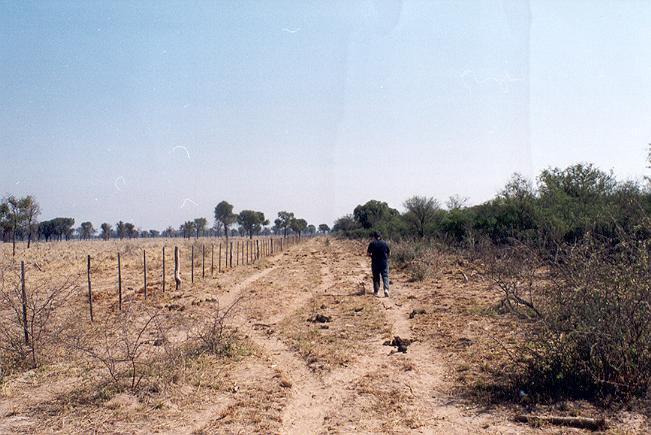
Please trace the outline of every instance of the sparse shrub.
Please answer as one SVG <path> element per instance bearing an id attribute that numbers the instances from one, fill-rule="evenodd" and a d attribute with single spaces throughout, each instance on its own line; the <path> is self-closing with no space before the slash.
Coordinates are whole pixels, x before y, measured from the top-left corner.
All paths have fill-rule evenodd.
<path id="1" fill-rule="evenodd" d="M 227 355 L 231 352 L 235 339 L 233 330 L 228 327 L 227 320 L 233 315 L 238 304 L 241 299 L 240 297 L 229 306 L 221 310 L 218 304 L 209 315 L 207 321 L 200 326 L 194 335 L 199 344 L 200 351 L 206 351 L 212 354 L 219 355 Z"/>
<path id="2" fill-rule="evenodd" d="M 429 265 L 423 261 L 415 261 L 410 264 L 409 267 L 410 276 L 410 280 L 414 282 L 420 282 L 424 280 L 429 277 L 430 273 L 430 265 Z"/>
<path id="3" fill-rule="evenodd" d="M 593 236 L 586 237 L 583 242 L 559 248 L 556 259 L 546 261 L 546 275 L 534 279 L 535 274 L 540 272 L 539 262 L 531 258 L 531 252 L 518 248 L 509 248 L 510 252 L 494 263 L 498 265 L 493 275 L 504 294 L 510 310 L 530 320 L 521 324 L 525 332 L 526 344 L 514 352 L 514 376 L 517 386 L 533 396 L 544 397 L 568 396 L 578 398 L 647 396 L 651 385 L 651 273 L 649 267 L 650 242 L 634 239 L 621 233 L 616 240 L 606 240 Z"/>
<path id="4" fill-rule="evenodd" d="M 44 280 L 32 281 L 26 278 L 26 326 L 23 317 L 23 304 L 20 277 L 16 264 L 4 265 L 10 269 L 3 271 L 0 286 L 0 361 L 2 370 L 8 372 L 12 370 L 26 367 L 35 368 L 40 364 L 42 355 L 51 347 L 56 347 L 62 329 L 61 322 L 56 322 L 55 313 L 62 309 L 77 290 L 77 276 L 71 275 L 64 277 L 55 276 Z"/>
<path id="5" fill-rule="evenodd" d="M 163 312 L 157 310 L 138 312 L 133 309 L 128 309 L 108 317 L 102 322 L 97 322 L 82 329 L 76 328 L 71 328 L 66 339 L 69 348 L 105 370 L 113 384 L 119 389 L 139 390 L 144 377 L 148 376 L 156 360 L 166 355 L 166 350 L 163 345 L 167 343 L 167 338 L 162 323 Z"/>
<path id="6" fill-rule="evenodd" d="M 419 252 L 419 244 L 415 242 L 396 242 L 391 244 L 391 258 L 396 266 L 403 267 L 409 264 L 418 258 Z"/>

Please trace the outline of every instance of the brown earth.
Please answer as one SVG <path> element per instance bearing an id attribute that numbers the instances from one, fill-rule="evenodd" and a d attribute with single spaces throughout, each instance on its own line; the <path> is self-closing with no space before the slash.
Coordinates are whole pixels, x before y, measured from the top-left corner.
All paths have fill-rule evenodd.
<path id="1" fill-rule="evenodd" d="M 67 309 L 75 311 L 79 323 L 88 325 L 84 255 L 92 254 L 95 315 L 101 319 L 115 312 L 115 251 L 122 252 L 126 306 L 157 308 L 170 314 L 170 341 L 181 343 L 219 306 L 223 308 L 235 303 L 229 322 L 234 344 L 224 355 L 198 351 L 173 360 L 154 381 L 149 379 L 141 389 L 116 388 L 106 381 L 106 374 L 95 364 L 67 355 L 65 350 L 47 353 L 47 360 L 37 369 L 8 371 L 0 384 L 0 433 L 153 433 L 500 433 L 579 433 L 583 430 L 550 426 L 532 427 L 514 421 L 515 414 L 605 416 L 611 433 L 647 433 L 651 427 L 644 413 L 605 411 L 580 402 L 531 408 L 527 403 L 493 403 L 477 391 L 490 382 L 491 368 L 504 367 L 508 357 L 500 344 L 517 345 L 514 320 L 493 310 L 501 296 L 480 276 L 455 257 L 441 254 L 426 280 L 412 283 L 403 271 L 392 271 L 393 290 L 390 298 L 372 297 L 369 267 L 364 244 L 316 237 L 256 262 L 219 273 L 201 275 L 201 258 L 195 258 L 195 284 L 189 283 L 189 241 L 181 245 L 184 282 L 180 291 L 172 290 L 172 249 L 167 248 L 168 291 L 160 292 L 161 241 L 37 244 L 28 252 L 20 250 L 28 266 L 28 283 L 60 276 L 78 276 L 77 293 Z M 147 302 L 142 291 L 142 249 L 147 249 L 150 274 Z M 384 344 L 395 336 L 412 340 L 404 353 Z M 14 269 L 7 246 L 2 246 L 4 272 Z M 207 239 L 194 245 L 199 253 L 201 244 L 216 243 Z M 10 271 L 2 279 L 11 282 Z"/>

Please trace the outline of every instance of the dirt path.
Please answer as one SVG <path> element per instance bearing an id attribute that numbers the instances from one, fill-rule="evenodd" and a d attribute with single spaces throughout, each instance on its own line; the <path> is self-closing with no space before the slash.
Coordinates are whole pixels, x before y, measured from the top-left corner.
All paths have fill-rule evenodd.
<path id="1" fill-rule="evenodd" d="M 73 373 L 60 372 L 57 379 L 45 371 L 37 378 L 25 376 L 4 387 L 11 394 L 0 401 L 0 432 L 63 432 L 112 431 L 118 433 L 272 433 L 295 434 L 339 433 L 532 433 L 540 430 L 512 422 L 513 410 L 494 407 L 484 409 L 461 397 L 459 389 L 472 366 L 466 361 L 480 337 L 471 334 L 485 325 L 504 329 L 497 319 L 476 314 L 479 308 L 489 306 L 492 300 L 483 284 L 458 281 L 458 267 L 451 260 L 441 266 L 437 277 L 414 283 L 398 271 L 392 271 L 391 298 L 372 296 L 372 284 L 363 244 L 346 241 L 315 239 L 293 246 L 280 254 L 192 287 L 176 299 L 194 313 L 216 299 L 222 309 L 236 303 L 231 321 L 247 350 L 240 358 L 208 357 L 186 363 L 196 365 L 168 391 L 151 395 L 123 394 L 80 410 L 65 404 L 74 390 Z M 384 343 L 395 336 L 413 340 L 405 354 Z M 577 433 L 581 431 L 544 428 L 545 433 Z M 67 387 L 58 388 L 58 395 L 45 394 L 59 382 Z M 21 394 L 19 387 L 29 381 L 30 394 Z M 416 309 L 424 313 L 409 316 Z"/>

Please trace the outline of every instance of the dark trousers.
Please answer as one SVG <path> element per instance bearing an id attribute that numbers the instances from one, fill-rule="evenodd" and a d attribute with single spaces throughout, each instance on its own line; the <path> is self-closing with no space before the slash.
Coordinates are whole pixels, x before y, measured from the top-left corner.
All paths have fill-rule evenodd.
<path id="1" fill-rule="evenodd" d="M 372 266 L 373 283 L 373 287 L 374 293 L 378 293 L 380 288 L 380 282 L 382 279 L 384 289 L 387 293 L 389 290 L 389 270 L 388 265 L 383 265 L 379 266 Z"/>

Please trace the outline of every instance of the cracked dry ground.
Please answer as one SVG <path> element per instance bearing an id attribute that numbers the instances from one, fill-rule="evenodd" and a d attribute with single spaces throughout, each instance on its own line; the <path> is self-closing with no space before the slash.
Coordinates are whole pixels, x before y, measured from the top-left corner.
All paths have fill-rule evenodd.
<path id="1" fill-rule="evenodd" d="M 482 313 L 497 297 L 480 278 L 459 273 L 458 264 L 450 258 L 440 262 L 433 278 L 412 284 L 403 273 L 393 272 L 392 298 L 376 298 L 371 295 L 371 280 L 364 243 L 319 238 L 309 240 L 258 264 L 230 272 L 178 299 L 209 300 L 217 297 L 222 308 L 238 300 L 232 321 L 243 344 L 240 356 L 226 361 L 201 357 L 188 363 L 186 374 L 172 386 L 150 395 L 119 394 L 107 401 L 60 403 L 64 392 L 74 391 L 78 373 L 70 367 L 56 375 L 36 372 L 13 385 L 14 406 L 4 397 L 0 402 L 3 413 L 0 431 L 42 432 L 199 433 L 451 433 L 516 433 L 541 432 L 512 421 L 514 409 L 481 406 L 458 393 L 482 364 L 477 364 L 477 353 L 488 355 L 479 338 L 509 328 L 508 323 Z M 415 340 L 403 354 L 383 343 L 394 336 Z M 578 430 L 547 427 L 546 432 L 569 433 Z M 18 385 L 34 385 L 31 394 L 19 392 Z M 330 319 L 325 322 L 311 321 L 317 313 Z"/>

